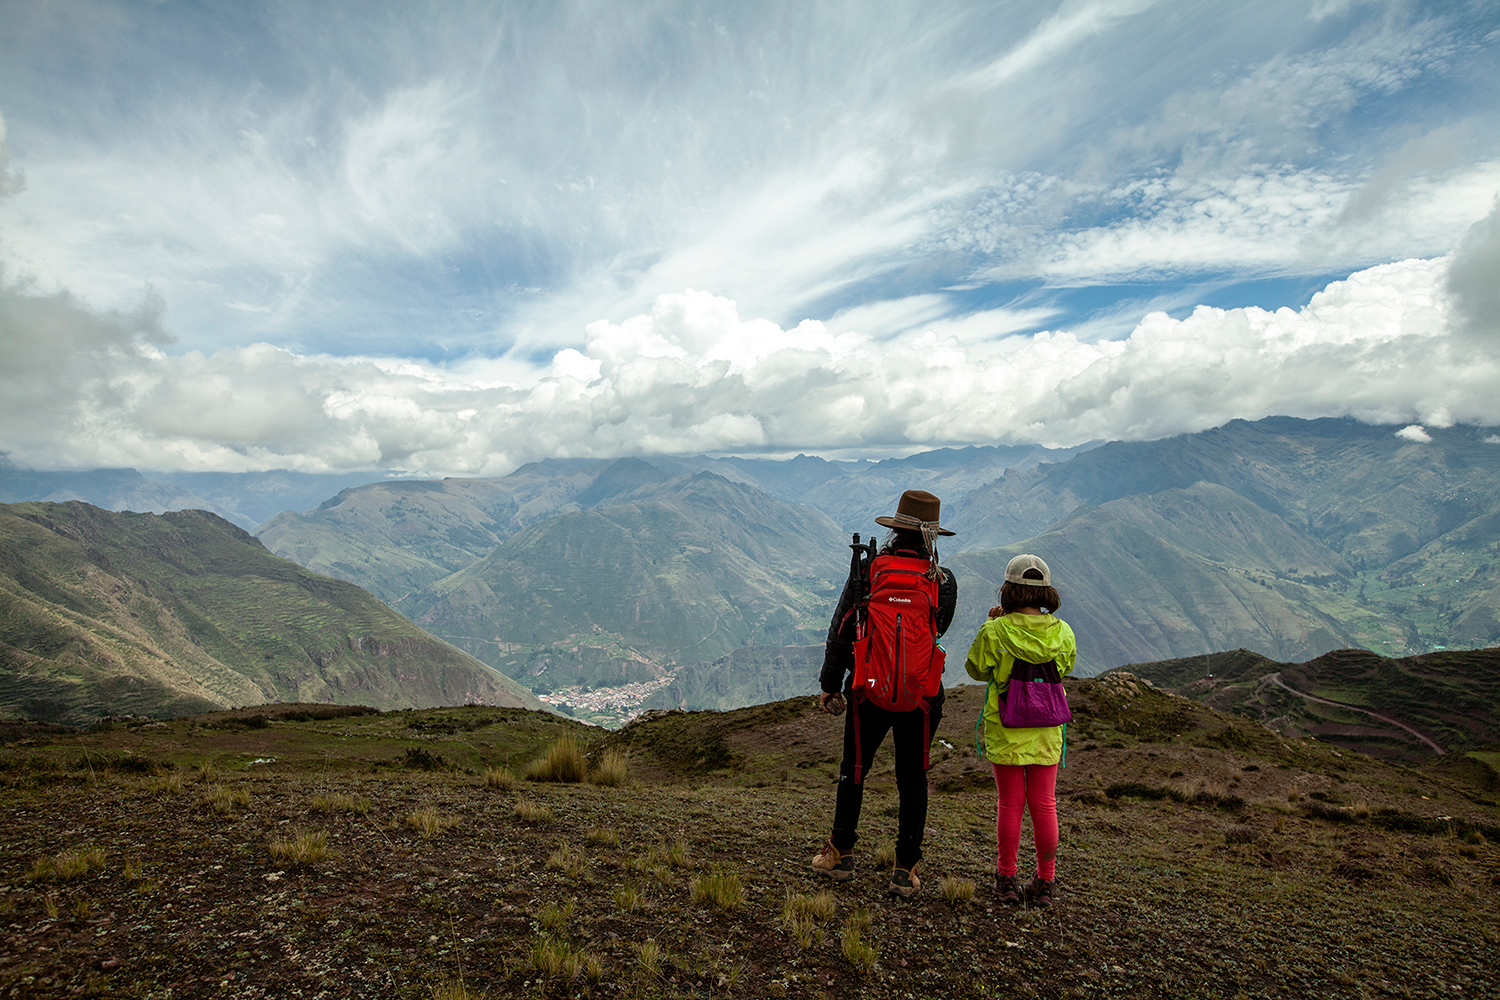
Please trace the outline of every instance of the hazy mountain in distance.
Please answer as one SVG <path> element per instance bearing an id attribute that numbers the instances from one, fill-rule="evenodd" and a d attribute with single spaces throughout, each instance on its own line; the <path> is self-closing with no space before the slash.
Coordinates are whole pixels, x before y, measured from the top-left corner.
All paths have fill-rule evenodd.
<path id="1" fill-rule="evenodd" d="M 502 675 L 430 636 L 357 587 L 312 573 L 267 552 L 257 539 L 214 515 L 196 510 L 163 514 L 114 513 L 78 502 L 0 505 L 0 713 L 77 724 L 114 714 L 177 715 L 217 708 L 282 701 L 331 702 L 393 708 L 477 702 L 537 708 L 537 699 Z"/>
<path id="2" fill-rule="evenodd" d="M 269 549 L 313 570 L 354 582 L 387 602 L 399 603 L 423 588 L 478 561 L 523 527 L 554 515 L 580 510 L 649 490 L 670 478 L 668 474 L 636 458 L 611 461 L 552 461 L 530 464 L 500 479 L 457 479 L 388 482 L 345 490 L 306 514 L 284 513 L 260 529 L 259 536 Z"/>
<path id="3" fill-rule="evenodd" d="M 399 607 L 425 628 L 540 691 L 570 685 L 622 684 L 658 678 L 667 667 L 717 659 L 744 645 L 792 645 L 819 641 L 848 565 L 848 549 L 841 529 L 812 507 L 788 504 L 752 488 L 703 472 L 637 491 L 624 501 L 559 514 L 523 529 L 475 564 L 400 602 Z"/>
<path id="4" fill-rule="evenodd" d="M 390 478 L 390 472 L 367 471 L 336 474 L 308 474 L 282 470 L 246 473 L 203 473 L 141 472 L 130 468 L 77 471 L 41 471 L 17 469 L 0 455 L 0 503 L 81 501 L 109 510 L 154 513 L 188 509 L 206 509 L 247 530 L 253 530 L 284 510 L 306 510 L 346 487 Z"/>
<path id="5" fill-rule="evenodd" d="M 1224 487 L 1198 482 L 1191 487 L 1138 495 L 1078 508 L 1042 534 L 998 549 L 963 553 L 947 561 L 960 582 L 960 607 L 953 630 L 966 622 L 971 634 L 993 603 L 1009 557 L 1025 550 L 1047 559 L 1064 604 L 1060 613 L 1078 635 L 1079 667 L 1086 674 L 1123 663 L 1247 645 L 1279 659 L 1304 658 L 1344 646 L 1401 642 L 1402 631 L 1325 583 L 1349 576 L 1348 564 L 1336 552 Z"/>

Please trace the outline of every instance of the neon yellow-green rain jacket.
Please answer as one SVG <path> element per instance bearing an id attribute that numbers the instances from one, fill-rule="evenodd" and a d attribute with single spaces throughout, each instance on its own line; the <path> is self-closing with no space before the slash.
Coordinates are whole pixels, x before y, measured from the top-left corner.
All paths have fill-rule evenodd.
<path id="1" fill-rule="evenodd" d="M 1031 662 L 1043 662 L 1055 658 L 1059 674 L 1065 676 L 1073 669 L 1076 658 L 1076 644 L 1073 631 L 1067 623 L 1050 614 L 1038 615 L 1014 613 L 988 620 L 979 630 L 968 653 L 964 667 L 971 678 L 989 683 L 983 712 L 985 753 L 992 763 L 1005 765 L 1056 764 L 1060 762 L 1063 744 L 1063 727 L 1007 729 L 1000 722 L 1000 699 L 1007 689 L 1012 666 L 1017 658 Z"/>

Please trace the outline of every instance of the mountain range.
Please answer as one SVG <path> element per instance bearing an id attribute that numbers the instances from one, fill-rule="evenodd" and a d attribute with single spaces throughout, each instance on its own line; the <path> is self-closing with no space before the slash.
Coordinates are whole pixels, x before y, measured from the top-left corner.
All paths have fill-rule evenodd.
<path id="1" fill-rule="evenodd" d="M 945 642 L 956 670 L 1013 554 L 1030 550 L 1048 559 L 1079 642 L 1079 673 L 1243 647 L 1283 664 L 1354 646 L 1389 657 L 1500 644 L 1500 435 L 1475 427 L 1405 429 L 1340 419 L 1269 418 L 1151 442 L 1114 442 L 1067 450 L 989 447 L 950 449 L 877 462 L 695 457 L 543 460 L 496 479 L 392 480 L 347 486 L 318 504 L 272 517 L 256 531 L 266 548 L 311 570 L 354 583 L 539 695 L 595 721 L 617 721 L 644 706 L 719 707 L 812 692 L 815 675 L 785 668 L 817 658 L 797 651 L 818 645 L 845 572 L 849 531 L 872 532 L 905 488 L 928 488 L 943 498 L 943 559 L 960 581 L 960 608 Z"/>
<path id="2" fill-rule="evenodd" d="M 292 700 L 362 704 L 382 708 L 478 703 L 540 708 L 534 696 L 503 675 L 424 632 L 357 587 L 301 568 L 268 552 L 256 538 L 208 512 L 115 513 L 76 502 L 0 505 L 0 714 L 79 725 L 114 715 L 174 716 L 219 708 Z"/>

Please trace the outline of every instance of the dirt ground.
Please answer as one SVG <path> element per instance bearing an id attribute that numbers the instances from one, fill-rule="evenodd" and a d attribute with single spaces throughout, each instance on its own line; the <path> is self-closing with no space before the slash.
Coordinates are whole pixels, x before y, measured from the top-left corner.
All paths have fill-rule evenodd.
<path id="1" fill-rule="evenodd" d="M 908 900 L 885 894 L 898 805 L 885 750 L 866 796 L 856 879 L 834 886 L 808 870 L 831 813 L 840 725 L 811 711 L 810 699 L 730 713 L 672 713 L 611 734 L 512 712 L 449 710 L 325 720 L 180 720 L 83 735 L 11 729 L 0 762 L 0 997 L 1220 997 L 1415 997 L 1500 995 L 1500 834 L 1495 804 L 1467 788 L 1312 741 L 1290 741 L 1118 680 L 1073 691 L 1080 717 L 1058 788 L 1061 839 L 1058 904 L 1049 910 L 1001 907 L 994 896 L 994 795 L 987 768 L 973 757 L 974 690 L 955 691 L 935 751 L 922 891 Z M 630 778 L 620 786 L 529 781 L 517 775 L 568 732 L 581 740 L 595 769 L 611 748 L 627 762 Z"/>

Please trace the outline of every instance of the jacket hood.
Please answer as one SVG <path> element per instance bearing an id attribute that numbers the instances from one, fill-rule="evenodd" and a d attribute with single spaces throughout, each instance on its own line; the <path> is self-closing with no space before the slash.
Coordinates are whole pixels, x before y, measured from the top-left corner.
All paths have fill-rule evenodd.
<path id="1" fill-rule="evenodd" d="M 1012 656 L 1030 662 L 1044 662 L 1056 656 L 1066 645 L 1067 628 L 1061 620 L 1051 614 L 1035 615 L 1013 613 L 991 620 L 990 624 L 1001 643 Z"/>

